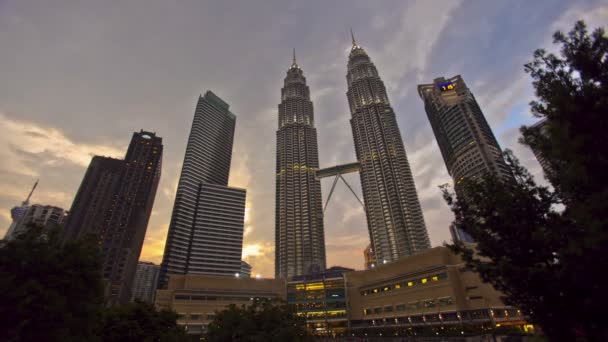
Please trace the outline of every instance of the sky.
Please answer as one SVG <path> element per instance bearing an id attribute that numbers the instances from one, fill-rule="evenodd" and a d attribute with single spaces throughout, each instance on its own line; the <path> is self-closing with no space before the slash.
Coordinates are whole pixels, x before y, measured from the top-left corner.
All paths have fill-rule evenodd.
<path id="1" fill-rule="evenodd" d="M 451 182 L 416 88 L 418 84 L 431 83 L 435 77 L 461 75 L 476 97 L 502 148 L 510 148 L 541 184 L 545 184 L 539 164 L 529 150 L 518 143 L 519 127 L 536 122 L 527 105 L 535 97 L 530 79 L 523 68 L 537 48 L 553 49 L 551 34 L 557 30 L 568 31 L 577 19 L 585 19 L 592 29 L 608 22 L 608 0 L 488 1 L 481 0 L 419 1 L 200 1 L 130 0 L 126 1 L 0 0 L 0 231 L 2 237 L 10 225 L 10 208 L 23 202 L 36 178 L 41 181 L 30 202 L 69 208 L 93 154 L 123 158 L 133 132 L 142 129 L 155 132 L 163 138 L 164 150 L 162 175 L 140 259 L 160 263 L 189 131 L 198 95 L 210 89 L 227 102 L 237 119 L 229 185 L 247 189 L 243 258 L 253 266 L 253 273 L 272 278 L 274 271 L 275 136 L 282 83 L 290 63 L 293 47 L 308 82 L 314 107 L 321 167 L 356 161 L 346 96 L 346 64 L 351 42 L 349 29 L 353 29 L 358 43 L 368 52 L 386 85 L 392 106 L 396 113 L 417 188 L 432 246 L 439 246 L 450 241 L 448 227 L 453 218 L 437 186 Z M 370 243 L 363 209 L 344 184 L 339 183 L 325 213 L 325 235 L 328 264 L 363 269 L 363 249 Z M 344 176 L 361 196 L 358 174 Z M 326 199 L 333 179 L 322 180 L 323 195 Z"/>

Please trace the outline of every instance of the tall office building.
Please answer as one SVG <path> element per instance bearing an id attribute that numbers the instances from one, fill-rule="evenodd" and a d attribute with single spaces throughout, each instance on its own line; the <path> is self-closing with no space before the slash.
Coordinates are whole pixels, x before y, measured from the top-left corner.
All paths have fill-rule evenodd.
<path id="1" fill-rule="evenodd" d="M 460 191 L 458 185 L 466 178 L 474 179 L 489 171 L 506 179 L 511 177 L 510 172 L 502 157 L 502 152 L 495 137 L 476 100 L 460 75 L 447 79 L 442 77 L 435 79 L 433 83 L 418 85 L 418 92 L 425 105 L 425 109 L 449 173 L 453 179 L 457 193 Z M 472 243 L 471 237 L 463 231 L 450 227 L 453 239 Z"/>
<path id="2" fill-rule="evenodd" d="M 146 231 L 161 173 L 163 147 L 161 138 L 150 132 L 142 131 L 133 134 L 124 160 L 95 156 L 91 162 L 72 205 L 66 224 L 64 239 L 69 240 L 82 238 L 89 235 L 97 237 L 102 250 L 106 302 L 110 305 L 128 302 L 131 298 L 131 288 Z"/>
<path id="3" fill-rule="evenodd" d="M 317 133 L 314 124 L 313 104 L 310 100 L 310 93 L 302 70 L 297 64 L 294 51 L 293 62 L 287 72 L 281 92 L 281 102 L 278 107 L 278 122 L 276 156 L 275 255 L 275 277 L 282 278 L 325 271 L 326 266 L 322 202 L 320 181 L 314 174 L 319 167 Z"/>
<path id="4" fill-rule="evenodd" d="M 363 48 L 357 45 L 354 36 L 348 62 L 347 82 L 348 86 L 347 95 L 351 113 L 351 123 L 357 159 L 360 164 L 360 176 L 372 248 L 378 263 L 392 262 L 402 257 L 414 254 L 431 247 L 413 178 L 395 114 L 390 104 L 385 87 L 374 64 Z"/>
<path id="5" fill-rule="evenodd" d="M 158 282 L 160 266 L 150 262 L 145 262 L 138 262 L 132 286 L 132 301 L 138 300 L 149 303 L 154 303 L 155 294 Z"/>
<path id="6" fill-rule="evenodd" d="M 179 181 L 159 278 L 159 287 L 166 287 L 170 274 L 203 274 L 233 276 L 240 272 L 241 262 L 246 190 L 228 187 L 228 182 L 236 120 L 236 116 L 229 111 L 229 105 L 209 90 L 199 98 L 196 108 Z"/>
<path id="7" fill-rule="evenodd" d="M 368 270 L 376 266 L 377 261 L 376 260 L 371 244 L 370 244 L 364 249 L 363 253 L 364 257 L 364 269 Z"/>

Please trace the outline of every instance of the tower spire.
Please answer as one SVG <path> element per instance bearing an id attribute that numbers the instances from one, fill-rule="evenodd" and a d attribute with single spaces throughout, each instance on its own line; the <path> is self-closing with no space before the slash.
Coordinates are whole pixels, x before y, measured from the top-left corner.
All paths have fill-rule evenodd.
<path id="1" fill-rule="evenodd" d="M 291 67 L 296 67 L 297 69 L 298 65 L 296 59 L 295 47 L 294 49 L 293 47 L 293 58 Z"/>
<path id="2" fill-rule="evenodd" d="M 352 44 L 353 47 L 357 46 L 357 45 L 354 35 L 352 28 L 351 27 L 350 32 L 351 32 Z"/>
<path id="3" fill-rule="evenodd" d="M 34 185 L 29 194 L 24 202 L 22 202 L 22 205 L 26 206 L 29 205 L 29 201 L 34 191 L 38 184 L 39 180 L 40 179 L 37 179 Z"/>

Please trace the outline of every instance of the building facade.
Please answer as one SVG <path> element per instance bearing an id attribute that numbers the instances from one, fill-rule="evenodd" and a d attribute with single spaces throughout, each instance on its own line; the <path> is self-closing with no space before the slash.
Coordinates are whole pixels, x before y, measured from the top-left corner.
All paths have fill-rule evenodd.
<path id="1" fill-rule="evenodd" d="M 371 246 L 371 244 L 369 244 L 365 249 L 363 252 L 364 256 L 364 269 L 368 270 L 376 266 L 377 262 L 375 256 L 375 255 Z"/>
<path id="2" fill-rule="evenodd" d="M 255 300 L 280 298 L 287 301 L 298 315 L 306 319 L 308 329 L 316 335 L 330 337 L 365 337 L 396 336 L 400 337 L 415 336 L 465 336 L 487 334 L 499 326 L 515 326 L 523 328 L 526 319 L 519 310 L 504 304 L 500 293 L 489 284 L 483 282 L 477 274 L 466 269 L 464 261 L 445 247 L 436 247 L 368 270 L 356 271 L 342 267 L 333 267 L 322 273 L 296 276 L 290 278 L 264 279 L 198 275 L 172 276 L 167 290 L 157 290 L 156 307 L 175 309 L 180 315 L 179 324 L 186 325 L 189 334 L 201 335 L 214 317 L 214 312 L 223 310 L 229 305 L 251 305 Z"/>
<path id="3" fill-rule="evenodd" d="M 236 118 L 229 110 L 229 105 L 212 92 L 208 90 L 204 96 L 200 96 L 196 108 L 179 181 L 160 272 L 159 283 L 160 288 L 166 287 L 170 274 L 186 274 L 191 273 L 231 276 L 240 273 L 246 190 L 228 187 L 228 182 Z"/>
<path id="4" fill-rule="evenodd" d="M 501 299 L 502 295 L 489 284 L 482 281 L 477 273 L 467 270 L 463 261 L 446 247 L 436 247 L 387 265 L 379 265 L 371 270 L 350 272 L 345 274 L 349 307 L 350 336 L 413 336 L 423 334 L 440 336 L 475 333 L 479 334 L 500 325 L 508 325 L 521 326 L 525 324 L 525 319 L 520 311 L 513 307 L 505 305 Z"/>
<path id="5" fill-rule="evenodd" d="M 553 169 L 549 161 L 545 156 L 541 150 L 537 148 L 531 148 L 534 155 L 541 166 L 545 175 L 553 174 Z M 538 129 L 541 135 L 548 136 L 548 131 L 547 122 L 545 118 L 532 126 L 534 128 Z"/>
<path id="6" fill-rule="evenodd" d="M 353 36 L 353 43 L 348 62 L 347 82 L 348 88 L 347 94 L 351 115 L 351 123 L 357 159 L 360 164 L 360 176 L 372 248 L 379 263 L 393 261 L 429 248 L 430 243 L 413 178 L 395 114 L 390 104 L 385 87 L 374 64 L 363 48 L 357 45 Z"/>
<path id="7" fill-rule="evenodd" d="M 8 240 L 12 239 L 18 235 L 26 232 L 31 224 L 39 226 L 46 230 L 56 228 L 60 228 L 63 224 L 68 213 L 63 208 L 47 205 L 34 204 L 34 205 L 25 206 L 25 212 L 18 211 L 14 216 L 14 222 L 11 226 L 11 228 L 5 237 Z M 24 206 L 22 206 L 18 208 L 24 208 Z"/>
<path id="8" fill-rule="evenodd" d="M 294 276 L 287 281 L 287 300 L 288 304 L 293 305 L 297 315 L 306 319 L 308 329 L 317 335 L 326 335 L 344 334 L 348 326 L 347 309 L 346 286 L 343 276 L 345 272 L 352 271 L 352 269 L 337 268 L 336 270 L 329 270 L 323 273 L 298 276 Z"/>
<path id="9" fill-rule="evenodd" d="M 79 239 L 91 235 L 97 238 L 102 249 L 106 304 L 111 305 L 128 302 L 132 298 L 131 289 L 155 197 L 161 174 L 163 146 L 162 139 L 152 132 L 142 131 L 133 134 L 124 160 L 96 156 L 92 160 L 73 202 L 66 224 L 64 236 L 65 240 Z"/>
<path id="10" fill-rule="evenodd" d="M 215 276 L 194 274 L 187 275 L 172 275 L 166 288 L 157 290 L 155 304 L 158 309 L 172 309 L 179 314 L 178 323 L 186 328 L 188 335 L 198 337 L 205 333 L 207 326 L 215 317 L 216 311 L 222 311 L 232 304 L 237 306 L 250 305 L 255 301 L 285 299 L 285 279 L 265 279 Z"/>
<path id="11" fill-rule="evenodd" d="M 418 86 L 418 92 L 425 105 L 425 109 L 449 174 L 453 179 L 456 192 L 460 192 L 458 186 L 465 178 L 476 179 L 489 172 L 506 179 L 512 176 L 502 156 L 502 151 L 478 103 L 460 75 L 447 79 L 441 77 L 436 79 L 430 84 L 423 84 Z M 451 227 L 450 231 L 454 240 L 461 240 L 465 242 L 472 242 L 470 236 L 464 232 Z"/>
<path id="12" fill-rule="evenodd" d="M 242 260 L 240 269 L 239 276 L 240 277 L 248 278 L 251 277 L 252 267 L 250 264 Z"/>
<path id="13" fill-rule="evenodd" d="M 18 224 L 20 220 L 26 212 L 29 207 L 29 201 L 32 195 L 38 184 L 38 179 L 33 186 L 25 201 L 24 201 L 19 205 L 12 208 L 10 212 L 11 214 L 11 218 L 12 222 L 3 239 L 8 240 L 13 238 L 14 231 Z"/>
<path id="14" fill-rule="evenodd" d="M 315 176 L 315 172 L 319 167 L 317 134 L 314 122 L 313 105 L 310 99 L 310 93 L 302 70 L 295 61 L 295 51 L 293 62 L 287 73 L 281 93 L 281 102 L 278 107 L 278 116 L 276 172 L 275 239 L 275 277 L 282 278 L 324 271 L 326 266 L 322 201 L 320 180 Z"/>
<path id="15" fill-rule="evenodd" d="M 158 278 L 160 269 L 160 266 L 150 262 L 138 262 L 137 267 L 132 286 L 132 301 L 139 300 L 148 303 L 154 303 L 155 294 L 158 282 Z"/>

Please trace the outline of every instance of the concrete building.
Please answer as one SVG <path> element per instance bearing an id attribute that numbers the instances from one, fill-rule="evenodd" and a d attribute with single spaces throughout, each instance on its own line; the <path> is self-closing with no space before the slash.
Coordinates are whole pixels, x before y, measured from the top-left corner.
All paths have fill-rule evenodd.
<path id="1" fill-rule="evenodd" d="M 445 247 L 437 247 L 415 255 L 384 265 L 379 265 L 371 270 L 350 272 L 345 274 L 346 289 L 348 293 L 350 333 L 360 337 L 367 333 L 374 337 L 379 333 L 402 336 L 411 335 L 421 329 L 431 329 L 439 334 L 464 327 L 468 330 L 494 327 L 498 324 L 505 325 L 524 325 L 525 320 L 520 311 L 515 308 L 505 305 L 501 299 L 502 294 L 494 289 L 491 285 L 483 282 L 476 273 L 466 270 L 464 262 Z"/>
<path id="2" fill-rule="evenodd" d="M 54 228 L 59 228 L 64 222 L 68 213 L 63 208 L 47 205 L 33 204 L 35 205 L 27 206 L 25 212 L 19 214 L 18 218 L 11 227 L 11 229 L 4 238 L 8 240 L 12 239 L 18 235 L 24 233 L 28 230 L 28 226 L 32 224 L 43 227 L 46 230 Z"/>
<path id="3" fill-rule="evenodd" d="M 197 275 L 173 276 L 167 290 L 157 290 L 156 306 L 163 308 L 171 308 L 181 314 L 180 323 L 189 326 L 189 333 L 200 334 L 212 319 L 215 310 L 222 311 L 228 304 L 249 305 L 256 298 L 282 298 L 293 306 L 297 314 L 306 318 L 309 331 L 322 336 L 389 336 L 444 335 L 480 334 L 499 325 L 523 326 L 526 322 L 520 311 L 503 303 L 501 294 L 490 285 L 481 281 L 477 274 L 467 270 L 463 261 L 446 247 L 436 247 L 390 263 L 378 265 L 372 269 L 359 271 L 341 267 L 335 267 L 321 273 L 291 277 L 287 280 L 279 279 L 232 278 Z"/>
<path id="4" fill-rule="evenodd" d="M 436 79 L 430 84 L 423 84 L 418 86 L 418 92 L 425 105 L 425 109 L 449 174 L 453 178 L 455 190 L 459 194 L 459 185 L 465 178 L 476 179 L 487 173 L 492 173 L 504 179 L 510 179 L 512 176 L 502 156 L 502 151 L 482 111 L 472 93 L 460 75 L 447 79 L 441 77 Z M 470 236 L 464 232 L 451 227 L 452 239 L 467 242 L 472 242 Z"/>
<path id="5" fill-rule="evenodd" d="M 236 118 L 229 110 L 229 105 L 212 92 L 208 90 L 204 96 L 200 96 L 196 107 L 177 190 L 159 278 L 159 287 L 166 287 L 170 275 L 191 273 L 221 275 L 233 277 L 240 272 L 243 234 L 246 190 L 228 187 L 228 183 Z"/>
<path id="6" fill-rule="evenodd" d="M 553 173 L 553 169 L 549 161 L 538 148 L 532 148 L 532 151 L 543 170 L 546 175 Z M 546 137 L 548 133 L 547 130 L 548 128 L 546 119 L 542 119 L 531 127 L 539 129 L 540 133 Z"/>
<path id="7" fill-rule="evenodd" d="M 161 174 L 163 146 L 162 139 L 154 133 L 143 131 L 134 132 L 124 160 L 94 156 L 73 202 L 66 224 L 64 236 L 65 240 L 79 239 L 91 235 L 97 238 L 102 249 L 103 261 L 103 275 L 105 282 L 105 297 L 108 305 L 127 302 L 132 298 L 131 288 L 157 189 Z"/>
<path id="8" fill-rule="evenodd" d="M 21 205 L 13 207 L 10 212 L 12 221 L 3 239 L 8 240 L 13 238 L 14 231 L 18 224 L 21 218 L 26 212 L 29 207 L 29 202 L 32 195 L 38 184 L 38 179 L 32 188 L 25 201 L 22 202 Z"/>
<path id="9" fill-rule="evenodd" d="M 275 276 L 284 278 L 299 275 L 324 271 L 326 266 L 322 201 L 320 180 L 315 176 L 315 170 L 319 168 L 317 134 L 314 122 L 313 104 L 310 100 L 310 93 L 302 70 L 296 62 L 294 50 L 293 62 L 287 73 L 281 93 L 281 102 L 278 107 L 278 121 L 276 157 L 275 268 Z"/>
<path id="10" fill-rule="evenodd" d="M 360 165 L 360 177 L 366 212 L 371 244 L 378 262 L 391 262 L 429 248 L 430 244 L 419 200 L 395 113 L 389 101 L 385 86 L 375 66 L 363 48 L 358 45 L 353 37 L 352 46 L 349 56 L 346 76 L 348 88 L 347 95 L 351 116 L 351 123 L 357 159 Z"/>
<path id="11" fill-rule="evenodd" d="M 195 337 L 204 333 L 208 324 L 215 318 L 215 312 L 224 310 L 230 303 L 238 306 L 251 304 L 255 301 L 262 300 L 286 299 L 286 288 L 284 279 L 264 279 L 214 276 L 208 275 L 190 274 L 188 275 L 171 275 L 166 289 L 157 290 L 155 303 L 158 308 L 172 309 L 179 314 L 178 324 L 185 326 L 188 334 Z"/>
<path id="12" fill-rule="evenodd" d="M 364 269 L 368 270 L 376 266 L 377 262 L 371 245 L 370 243 L 365 249 L 363 252 L 364 256 Z"/>
<path id="13" fill-rule="evenodd" d="M 132 287 L 132 301 L 138 300 L 149 303 L 154 303 L 154 300 L 159 276 L 160 266 L 150 262 L 144 262 L 140 261 L 138 263 Z"/>
<path id="14" fill-rule="evenodd" d="M 241 263 L 241 269 L 240 267 L 239 277 L 247 278 L 251 277 L 252 266 L 246 262 L 242 260 Z"/>

